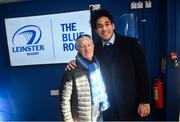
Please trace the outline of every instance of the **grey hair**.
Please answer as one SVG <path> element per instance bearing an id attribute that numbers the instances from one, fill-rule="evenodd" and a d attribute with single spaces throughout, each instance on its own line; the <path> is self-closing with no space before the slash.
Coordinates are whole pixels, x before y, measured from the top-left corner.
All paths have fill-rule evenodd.
<path id="1" fill-rule="evenodd" d="M 87 34 L 83 34 L 83 35 L 78 36 L 76 40 L 76 44 L 75 42 L 77 51 L 79 48 L 79 41 L 87 39 L 87 38 L 91 40 L 89 41 L 92 41 L 93 44 L 93 41 L 91 36 Z"/>

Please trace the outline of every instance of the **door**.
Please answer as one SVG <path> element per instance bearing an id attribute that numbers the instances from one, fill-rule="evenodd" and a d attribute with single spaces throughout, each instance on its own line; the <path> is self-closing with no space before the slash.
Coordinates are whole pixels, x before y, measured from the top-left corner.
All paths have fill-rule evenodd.
<path id="1" fill-rule="evenodd" d="M 180 58 L 180 1 L 178 0 L 168 0 L 167 5 L 167 51 L 167 72 L 166 97 L 166 120 L 175 120 L 177 121 L 179 117 L 179 108 L 180 88 L 180 68 L 174 68 L 171 61 L 170 62 L 169 55 L 170 51 L 173 50 L 177 52 L 179 60 Z"/>

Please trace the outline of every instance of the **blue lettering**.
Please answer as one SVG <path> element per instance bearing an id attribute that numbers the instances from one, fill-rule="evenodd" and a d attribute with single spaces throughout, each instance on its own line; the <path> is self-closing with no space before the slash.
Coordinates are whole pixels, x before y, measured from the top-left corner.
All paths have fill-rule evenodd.
<path id="1" fill-rule="evenodd" d="M 68 41 L 67 34 L 62 34 L 62 40 L 65 41 L 63 42 Z"/>
<path id="2" fill-rule="evenodd" d="M 73 38 L 74 37 L 74 33 L 72 33 L 73 35 L 71 36 L 71 34 L 70 33 L 68 33 L 68 38 L 69 38 L 69 41 L 73 41 L 73 39 L 75 40 L 75 38 Z M 73 37 L 72 36 L 73 36 Z"/>
<path id="3" fill-rule="evenodd" d="M 72 31 L 76 31 L 77 30 L 76 27 L 76 23 L 72 23 Z"/>
<path id="4" fill-rule="evenodd" d="M 77 37 L 84 34 L 84 32 L 77 32 L 75 33 L 66 33 L 62 34 L 62 38 L 63 42 L 70 41 L 74 41 L 78 38 Z"/>
<path id="5" fill-rule="evenodd" d="M 68 51 L 68 44 L 64 43 L 63 46 L 64 51 Z"/>
<path id="6" fill-rule="evenodd" d="M 71 31 L 71 24 L 69 23 L 70 24 L 65 24 L 66 26 L 66 31 Z"/>
<path id="7" fill-rule="evenodd" d="M 37 51 L 45 50 L 44 47 L 44 45 L 40 45 L 37 47 Z"/>
<path id="8" fill-rule="evenodd" d="M 61 24 L 62 28 L 63 33 L 65 29 L 65 24 Z"/>
<path id="9" fill-rule="evenodd" d="M 39 52 L 30 52 L 32 53 L 27 53 L 27 55 L 39 55 Z"/>
<path id="10" fill-rule="evenodd" d="M 73 51 L 75 47 L 73 43 L 70 43 L 69 46 L 69 50 L 72 51 Z"/>
<path id="11" fill-rule="evenodd" d="M 76 27 L 76 23 L 67 23 L 63 24 L 60 24 L 62 28 L 62 30 L 63 32 L 68 31 L 76 31 L 77 30 Z"/>
<path id="12" fill-rule="evenodd" d="M 79 35 L 77 37 L 84 34 L 84 32 L 79 32 Z"/>
<path id="13" fill-rule="evenodd" d="M 74 51 L 72 50 L 76 49 L 76 47 L 74 43 L 68 43 L 70 44 L 64 43 L 63 46 L 63 50 L 66 51 Z"/>
<path id="14" fill-rule="evenodd" d="M 45 50 L 44 47 L 44 45 L 35 45 L 31 46 L 24 46 L 12 47 L 12 52 L 24 52 L 37 51 L 41 51 Z"/>

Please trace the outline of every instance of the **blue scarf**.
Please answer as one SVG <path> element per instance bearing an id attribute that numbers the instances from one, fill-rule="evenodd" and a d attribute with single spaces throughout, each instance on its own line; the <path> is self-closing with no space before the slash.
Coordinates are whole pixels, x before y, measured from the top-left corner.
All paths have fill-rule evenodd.
<path id="1" fill-rule="evenodd" d="M 98 61 L 94 55 L 93 59 L 94 60 L 90 62 L 85 59 L 79 54 L 77 54 L 76 59 L 78 64 L 82 66 L 88 70 L 90 74 L 90 84 L 91 88 L 92 98 L 93 105 L 98 106 L 99 104 L 100 108 L 100 111 L 104 111 L 108 109 L 110 105 L 109 104 L 108 97 L 106 91 L 106 90 L 102 77 L 100 70 L 100 66 Z"/>

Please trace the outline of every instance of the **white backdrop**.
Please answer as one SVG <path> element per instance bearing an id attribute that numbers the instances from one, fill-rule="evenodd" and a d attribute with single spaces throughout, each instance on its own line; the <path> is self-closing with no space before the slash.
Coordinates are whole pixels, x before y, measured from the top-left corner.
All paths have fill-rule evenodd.
<path id="1" fill-rule="evenodd" d="M 75 48 L 75 40 L 78 36 L 86 33 L 87 34 L 91 35 L 91 29 L 89 21 L 90 21 L 90 10 L 83 10 L 85 11 L 80 11 L 64 13 L 56 14 L 45 15 L 25 17 L 11 18 L 6 18 L 5 21 L 6 32 L 9 52 L 11 66 L 33 65 L 42 64 L 65 63 L 69 62 L 70 60 L 74 59 L 77 52 Z"/>

